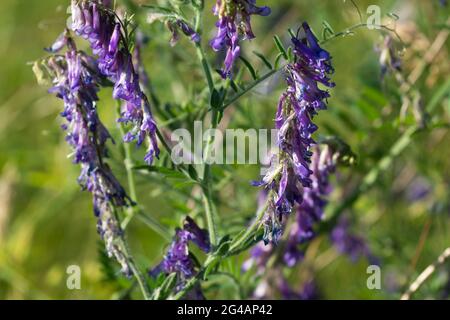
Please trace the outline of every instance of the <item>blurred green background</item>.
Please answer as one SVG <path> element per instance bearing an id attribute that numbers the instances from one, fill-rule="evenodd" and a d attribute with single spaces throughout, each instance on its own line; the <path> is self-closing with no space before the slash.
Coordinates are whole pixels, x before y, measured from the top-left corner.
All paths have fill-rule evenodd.
<path id="1" fill-rule="evenodd" d="M 89 194 L 80 191 L 76 183 L 78 168 L 71 163 L 58 116 L 62 104 L 37 84 L 29 63 L 45 55 L 42 49 L 52 43 L 64 27 L 68 0 L 1 0 L 0 6 L 0 299 L 109 299 L 116 293 L 120 285 L 107 280 L 99 252 L 103 245 L 98 237 Z M 310 254 L 320 267 L 314 273 L 323 298 L 332 299 L 360 298 L 365 299 L 398 298 L 409 282 L 450 244 L 449 220 L 450 144 L 448 129 L 440 125 L 447 123 L 450 117 L 448 40 L 431 63 L 426 65 L 416 85 L 425 106 L 432 103 L 436 106 L 429 118 L 430 128 L 416 135 L 405 150 L 380 177 L 375 187 L 361 197 L 347 213 L 354 218 L 356 232 L 367 236 L 371 249 L 382 261 L 383 291 L 371 291 L 366 288 L 366 261 L 351 263 L 347 257 L 337 255 L 329 245 L 325 234 L 314 241 Z M 358 166 L 339 172 L 331 204 L 339 203 L 347 191 L 359 183 L 361 177 L 384 156 L 405 128 L 416 123 L 411 110 L 399 121 L 401 97 L 391 76 L 381 83 L 377 52 L 373 49 L 381 40 L 379 32 L 360 28 L 352 35 L 329 42 L 325 47 L 333 54 L 335 88 L 332 92 L 329 111 L 318 116 L 319 133 L 338 135 L 347 142 L 358 156 Z M 337 32 L 359 22 L 358 14 L 350 1 L 263 0 L 274 10 L 270 18 L 253 18 L 256 41 L 244 45 L 244 55 L 258 66 L 258 59 L 250 53 L 254 49 L 275 58 L 272 38 L 274 34 L 285 35 L 288 27 L 294 28 L 305 19 L 319 35 L 325 19 Z M 152 37 L 145 55 L 146 66 L 160 99 L 185 107 L 197 89 L 202 89 L 201 74 L 191 46 L 184 39 L 173 50 L 168 46 L 169 34 L 161 25 L 141 26 Z M 436 36 L 443 31 L 450 9 L 439 6 L 439 1 L 355 1 L 364 13 L 370 3 L 381 6 L 384 22 L 389 22 L 387 13 L 398 14 L 397 29 L 407 45 L 403 71 L 406 76 L 422 63 Z M 172 228 L 186 212 L 195 215 L 186 203 L 189 199 L 189 186 L 177 190 L 150 176 L 138 176 L 138 189 L 141 202 L 147 212 Z M 235 228 L 234 218 L 253 215 L 257 191 L 247 183 L 258 175 L 258 166 L 237 166 L 229 168 L 238 172 L 221 191 L 219 197 L 222 220 Z M 274 91 L 254 93 L 240 103 L 230 118 L 230 126 L 238 128 L 271 128 L 280 86 Z M 158 262 L 167 242 L 137 220 L 133 221 L 127 233 L 135 257 L 141 267 L 150 267 Z M 416 297 L 436 298 L 444 294 L 449 281 L 449 265 L 436 273 Z M 115 105 L 108 89 L 101 92 L 100 108 L 105 123 L 117 138 L 119 133 L 114 120 Z M 68 290 L 66 286 L 66 267 L 79 264 L 82 271 L 82 290 Z M 121 165 L 120 152 L 112 151 L 111 165 L 122 182 L 126 181 Z M 407 197 L 416 185 L 424 185 L 429 192 L 417 202 Z M 207 14 L 205 39 L 212 36 L 214 17 Z M 303 279 L 309 267 L 306 262 L 299 270 L 299 279 Z M 217 68 L 219 62 L 212 51 L 208 50 L 210 60 Z M 244 257 L 233 259 L 235 271 Z M 219 175 L 229 175 L 229 171 L 217 169 Z M 158 3 L 150 0 L 142 3 Z"/>

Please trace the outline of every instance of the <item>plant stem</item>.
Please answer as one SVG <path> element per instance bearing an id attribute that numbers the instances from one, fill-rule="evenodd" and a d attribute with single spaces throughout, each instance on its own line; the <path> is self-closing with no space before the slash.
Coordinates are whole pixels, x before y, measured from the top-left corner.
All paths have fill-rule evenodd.
<path id="1" fill-rule="evenodd" d="M 122 230 L 125 230 L 130 222 L 137 214 L 141 221 L 145 222 L 150 228 L 157 233 L 167 240 L 170 240 L 171 238 L 167 230 L 154 219 L 151 217 L 144 214 L 137 204 L 129 207 L 127 211 L 127 215 L 122 222 L 121 225 Z M 135 182 L 135 178 L 133 169 L 134 165 L 134 162 L 132 158 L 131 147 L 129 143 L 122 142 L 123 149 L 124 155 L 124 163 L 126 171 L 128 185 L 129 191 L 129 195 L 132 201 L 138 203 Z M 122 139 L 126 133 L 124 124 L 120 123 L 119 127 Z M 117 109 L 118 117 L 120 114 L 120 104 L 119 103 Z"/>
<path id="2" fill-rule="evenodd" d="M 137 202 L 137 195 L 136 191 L 134 174 L 133 169 L 133 162 L 129 143 L 122 142 L 123 149 L 124 155 L 124 164 L 126 171 L 128 185 L 129 191 L 129 195 L 133 202 Z M 136 212 L 134 204 L 127 209 L 128 213 L 121 225 L 121 226 L 124 231 L 131 220 L 132 220 Z M 121 135 L 124 138 L 125 132 L 124 124 L 120 122 L 119 126 Z"/>
<path id="3" fill-rule="evenodd" d="M 157 221 L 151 216 L 146 214 L 141 210 L 139 209 L 137 212 L 136 218 L 138 219 L 145 224 L 154 231 L 164 238 L 165 240 L 170 241 L 172 240 L 168 230 Z"/>
<path id="4" fill-rule="evenodd" d="M 196 43 L 196 49 L 197 55 L 202 65 L 207 82 L 210 93 L 211 95 L 214 88 L 214 84 L 209 64 L 206 59 L 204 51 L 200 43 Z"/>
<path id="5" fill-rule="evenodd" d="M 214 137 L 209 135 L 205 150 L 205 162 L 203 174 L 202 195 L 205 211 L 206 221 L 207 223 L 210 242 L 214 248 L 217 244 L 217 234 L 214 219 L 216 213 L 212 198 L 211 189 L 210 165 L 208 164 L 208 160 L 211 147 L 214 143 Z M 197 55 L 202 65 L 207 82 L 209 91 L 211 97 L 215 89 L 213 79 L 210 68 L 203 49 L 201 43 L 196 43 L 196 49 Z M 195 28 L 197 33 L 202 34 L 201 26 L 202 10 L 199 8 L 196 13 L 196 23 Z M 211 123 L 210 128 L 214 130 L 217 126 L 217 110 L 213 109 L 211 116 Z"/>
<path id="6" fill-rule="evenodd" d="M 245 243 L 252 234 L 257 230 L 260 225 L 262 219 L 269 205 L 271 196 L 272 193 L 270 192 L 267 197 L 267 199 L 265 203 L 258 211 L 256 215 L 256 217 L 252 224 L 249 226 L 243 235 L 235 240 L 230 246 L 230 247 L 229 251 L 231 255 L 236 250 L 244 243 Z"/>
<path id="7" fill-rule="evenodd" d="M 431 264 L 426 268 L 424 270 L 417 278 L 409 287 L 407 291 L 401 296 L 401 300 L 409 300 L 411 297 L 422 285 L 435 271 L 438 267 L 444 264 L 450 257 L 450 247 L 444 250 L 435 262 Z"/>
<path id="8" fill-rule="evenodd" d="M 268 72 L 264 75 L 253 82 L 247 87 L 243 90 L 235 95 L 225 102 L 222 108 L 224 109 L 226 108 L 235 102 L 253 89 L 258 85 L 275 74 L 279 71 L 283 69 L 285 65 L 277 69 L 272 70 Z"/>
<path id="9" fill-rule="evenodd" d="M 211 197 L 210 187 L 204 186 L 202 188 L 203 194 L 202 192 L 202 197 L 205 210 L 205 213 L 208 230 L 210 243 L 214 248 L 217 244 L 217 233 L 215 225 L 214 217 L 215 213 L 214 210 L 214 206 Z"/>
<path id="10" fill-rule="evenodd" d="M 145 278 L 136 265 L 132 257 L 127 243 L 123 237 L 122 235 L 119 239 L 119 241 L 123 251 L 127 259 L 127 261 L 138 283 L 145 300 L 150 300 L 151 296 L 149 292 Z"/>

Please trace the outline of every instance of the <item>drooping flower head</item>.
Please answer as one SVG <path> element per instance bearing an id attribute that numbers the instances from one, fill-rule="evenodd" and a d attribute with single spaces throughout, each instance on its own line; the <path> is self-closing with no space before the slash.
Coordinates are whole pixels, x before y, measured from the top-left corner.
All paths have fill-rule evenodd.
<path id="1" fill-rule="evenodd" d="M 223 78 L 231 77 L 232 68 L 235 61 L 240 55 L 240 47 L 239 42 L 241 39 L 248 40 L 255 38 L 251 25 L 251 15 L 255 15 L 268 16 L 271 12 L 270 8 L 266 6 L 260 7 L 256 6 L 256 0 L 217 0 L 213 10 L 214 15 L 218 16 L 219 20 L 216 24 L 217 30 L 216 36 L 211 40 L 210 44 L 214 51 L 219 51 L 225 48 L 227 50 L 223 69 L 219 72 Z"/>
<path id="2" fill-rule="evenodd" d="M 132 55 L 129 51 L 129 44 L 124 34 L 128 30 L 123 30 L 122 25 L 109 5 L 110 1 L 86 0 L 72 0 L 71 10 L 72 18 L 71 29 L 78 35 L 89 41 L 93 52 L 98 57 L 97 62 L 101 74 L 109 78 L 114 84 L 113 97 L 123 102 L 122 117 L 118 120 L 133 126 L 125 138 L 125 142 L 136 141 L 138 147 L 148 137 L 149 147 L 144 160 L 150 164 L 159 154 L 156 137 L 156 123 L 151 112 L 150 105 L 147 98 L 140 88 L 139 77 L 132 60 Z"/>
<path id="3" fill-rule="evenodd" d="M 302 203 L 297 207 L 295 221 L 291 227 L 285 253 L 283 257 L 287 266 L 292 267 L 298 263 L 303 257 L 303 252 L 300 246 L 310 241 L 315 237 L 315 226 L 322 220 L 325 207 L 327 203 L 326 197 L 332 190 L 330 183 L 330 175 L 334 172 L 339 154 L 332 151 L 328 145 L 319 146 L 317 144 L 313 149 L 313 155 L 311 160 L 310 169 L 312 173 L 310 176 L 311 183 L 309 187 L 304 188 Z"/>
<path id="4" fill-rule="evenodd" d="M 201 39 L 199 34 L 195 32 L 193 28 L 186 22 L 182 20 L 178 19 L 173 19 L 175 20 L 168 20 L 167 19 L 166 24 L 168 28 L 172 34 L 172 37 L 170 41 L 171 46 L 175 46 L 177 43 L 179 39 L 179 31 L 181 30 L 182 33 L 186 36 L 188 36 L 193 43 L 200 43 Z"/>
<path id="5" fill-rule="evenodd" d="M 98 220 L 98 231 L 105 242 L 107 251 L 110 256 L 114 256 L 121 265 L 123 273 L 129 275 L 131 271 L 124 253 L 117 243 L 117 239 L 122 236 L 122 231 L 113 211 L 133 204 L 125 191 L 104 161 L 107 154 L 105 143 L 111 138 L 109 133 L 100 120 L 98 116 L 96 103 L 98 99 L 97 95 L 101 74 L 95 60 L 82 51 L 78 51 L 75 44 L 67 29 L 47 51 L 56 54 L 44 60 L 45 68 L 54 86 L 48 91 L 64 101 L 64 111 L 60 114 L 66 121 L 62 127 L 66 132 L 66 140 L 73 150 L 72 156 L 74 163 L 81 165 L 81 173 L 78 179 L 80 185 L 91 193 L 93 197 L 94 212 Z M 67 45 L 66 55 L 56 55 L 58 51 L 62 50 Z"/>
<path id="6" fill-rule="evenodd" d="M 275 124 L 278 131 L 278 153 L 273 155 L 271 166 L 260 184 L 271 191 L 269 195 L 272 199 L 269 204 L 264 223 L 266 232 L 265 237 L 265 242 L 277 242 L 282 232 L 282 223 L 283 217 L 291 212 L 295 204 L 301 204 L 303 200 L 303 188 L 309 188 L 312 184 L 311 176 L 312 172 L 310 165 L 314 141 L 311 135 L 317 130 L 317 126 L 312 122 L 312 118 L 316 115 L 318 111 L 326 108 L 326 100 L 329 96 L 328 92 L 319 88 L 319 84 L 331 88 L 335 85 L 330 81 L 329 74 L 333 72 L 330 54 L 319 46 L 318 41 L 307 24 L 303 23 L 299 36 L 292 38 L 293 50 L 296 60 L 285 67 L 287 88 L 280 98 L 275 120 Z"/>
<path id="7" fill-rule="evenodd" d="M 187 281 L 195 275 L 196 271 L 196 266 L 190 254 L 189 247 L 189 243 L 193 243 L 201 250 L 207 254 L 211 248 L 207 231 L 200 228 L 191 217 L 186 217 L 182 229 L 177 229 L 173 241 L 164 257 L 163 261 L 149 272 L 151 276 L 156 276 L 162 272 L 166 274 L 177 273 L 177 283 L 176 290 L 178 291 L 182 289 Z M 199 290 L 199 288 L 194 290 Z"/>

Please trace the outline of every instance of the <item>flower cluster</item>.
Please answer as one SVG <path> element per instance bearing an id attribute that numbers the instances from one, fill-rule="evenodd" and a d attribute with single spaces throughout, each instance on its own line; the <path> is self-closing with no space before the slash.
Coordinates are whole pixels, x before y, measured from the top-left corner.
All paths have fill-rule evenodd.
<path id="1" fill-rule="evenodd" d="M 235 61 L 240 55 L 240 48 L 239 43 L 241 34 L 244 40 L 255 38 L 251 25 L 251 15 L 268 16 L 271 12 L 270 8 L 266 6 L 260 7 L 256 6 L 256 0 L 217 0 L 214 9 L 214 15 L 218 16 L 219 20 L 216 24 L 217 30 L 216 36 L 211 40 L 210 44 L 214 51 L 219 51 L 226 48 L 227 50 L 223 69 L 219 72 L 223 78 L 231 77 L 232 68 Z"/>
<path id="2" fill-rule="evenodd" d="M 350 222 L 347 216 L 343 216 L 339 221 L 332 231 L 330 237 L 332 242 L 337 249 L 340 253 L 345 254 L 349 257 L 351 261 L 355 262 L 361 258 L 366 257 L 371 264 L 379 264 L 378 260 L 371 252 L 364 238 L 360 236 L 353 233 L 350 228 Z"/>
<path id="3" fill-rule="evenodd" d="M 94 212 L 98 220 L 98 231 L 104 240 L 108 254 L 115 257 L 117 261 L 121 264 L 123 273 L 129 275 L 131 271 L 124 253 L 116 240 L 122 236 L 122 231 L 113 210 L 133 204 L 103 159 L 106 155 L 106 149 L 105 144 L 111 136 L 99 119 L 96 106 L 97 94 L 99 89 L 100 73 L 95 60 L 81 51 L 77 50 L 76 46 L 67 29 L 47 51 L 56 53 L 67 46 L 67 51 L 64 56 L 56 54 L 45 60 L 45 66 L 54 86 L 48 91 L 64 101 L 65 108 L 61 115 L 66 121 L 62 128 L 67 132 L 66 140 L 73 149 L 74 163 L 81 165 L 81 173 L 78 179 L 81 186 L 93 195 Z"/>
<path id="4" fill-rule="evenodd" d="M 280 96 L 275 122 L 278 133 L 278 153 L 272 157 L 270 168 L 259 184 L 270 190 L 269 195 L 271 199 L 265 216 L 265 242 L 277 242 L 282 233 L 282 225 L 283 217 L 291 212 L 295 204 L 301 204 L 304 197 L 302 188 L 311 188 L 313 182 L 310 177 L 313 172 L 310 167 L 312 153 L 311 148 L 314 143 L 312 136 L 318 127 L 311 121 L 318 111 L 326 108 L 326 100 L 329 96 L 328 92 L 319 88 L 319 83 L 329 88 L 334 86 L 328 76 L 333 70 L 329 53 L 320 47 L 316 38 L 307 24 L 303 22 L 302 29 L 303 35 L 299 37 L 293 37 L 292 41 L 295 57 L 295 61 L 285 67 L 286 74 L 287 90 Z"/>
<path id="5" fill-rule="evenodd" d="M 187 23 L 185 21 L 178 19 L 174 19 L 176 20 L 167 20 L 166 24 L 168 28 L 171 32 L 172 33 L 172 37 L 170 41 L 171 46 L 175 46 L 179 39 L 179 29 L 184 35 L 188 36 L 193 43 L 200 43 L 201 39 L 199 34 L 195 32 L 191 26 Z"/>
<path id="6" fill-rule="evenodd" d="M 139 85 L 139 77 L 133 65 L 132 55 L 129 51 L 129 44 L 124 34 L 128 30 L 122 30 L 122 25 L 109 5 L 110 1 L 88 0 L 72 0 L 71 8 L 72 16 L 71 28 L 76 34 L 89 41 L 93 52 L 98 58 L 97 63 L 101 74 L 109 78 L 114 84 L 113 97 L 124 102 L 123 109 L 119 121 L 133 124 L 132 128 L 124 138 L 126 142 L 136 141 L 138 147 L 144 142 L 145 138 L 149 137 L 149 147 L 144 160 L 150 165 L 153 161 L 154 157 L 160 155 L 156 139 L 156 124 L 152 115 L 149 102 Z"/>
<path id="7" fill-rule="evenodd" d="M 340 154 L 327 145 L 320 146 L 316 145 L 313 149 L 313 153 L 310 166 L 311 174 L 309 178 L 311 182 L 309 187 L 303 187 L 303 201 L 297 206 L 295 220 L 290 226 L 289 234 L 283 248 L 284 252 L 282 256 L 285 265 L 292 268 L 303 257 L 303 253 L 300 249 L 301 245 L 313 239 L 315 235 L 314 231 L 314 227 L 323 217 L 323 211 L 327 203 L 326 197 L 332 190 L 330 183 L 330 175 L 334 172 L 338 158 Z M 254 264 L 264 266 L 267 261 L 277 247 L 271 244 L 265 245 L 261 243 L 251 251 L 251 259 L 244 264 L 244 269 L 247 269 Z M 265 200 L 271 203 L 272 198 Z"/>
<path id="8" fill-rule="evenodd" d="M 292 267 L 303 257 L 303 252 L 299 250 L 299 246 L 313 239 L 315 235 L 314 230 L 314 226 L 322 220 L 326 203 L 327 205 L 326 197 L 332 190 L 330 183 L 330 175 L 334 172 L 336 165 L 336 160 L 340 153 L 333 152 L 327 144 L 322 147 L 315 146 L 311 162 L 310 169 L 312 173 L 310 177 L 311 181 L 310 187 L 304 187 L 303 199 L 302 203 L 297 207 L 296 218 L 295 222 L 291 228 L 286 250 L 284 257 L 284 261 L 286 265 Z"/>
<path id="9" fill-rule="evenodd" d="M 177 229 L 173 241 L 164 257 L 163 261 L 150 271 L 150 275 L 156 276 L 162 272 L 166 274 L 177 273 L 177 291 L 181 290 L 186 282 L 188 280 L 194 276 L 196 271 L 194 261 L 191 256 L 189 250 L 189 243 L 192 242 L 201 250 L 207 254 L 211 249 L 207 231 L 199 228 L 192 218 L 186 217 L 182 229 Z"/>

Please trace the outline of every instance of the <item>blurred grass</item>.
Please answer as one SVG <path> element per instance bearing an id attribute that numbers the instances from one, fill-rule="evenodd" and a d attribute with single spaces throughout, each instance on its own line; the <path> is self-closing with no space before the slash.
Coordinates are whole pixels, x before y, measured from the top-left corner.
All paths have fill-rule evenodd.
<path id="1" fill-rule="evenodd" d="M 67 0 L 1 0 L 0 5 L 0 198 L 0 299 L 42 298 L 97 299 L 110 298 L 117 288 L 112 284 L 103 280 L 98 252 L 99 245 L 89 195 L 80 191 L 75 181 L 79 171 L 67 157 L 69 150 L 59 127 L 61 103 L 38 87 L 27 63 L 44 55 L 43 49 L 53 41 L 65 25 Z M 316 273 L 319 286 L 325 298 L 398 298 L 400 291 L 411 277 L 433 261 L 450 242 L 448 200 L 450 157 L 448 130 L 444 128 L 425 132 L 414 137 L 414 141 L 381 178 L 376 187 L 357 202 L 350 214 L 358 219 L 358 231 L 367 236 L 374 251 L 382 260 L 385 287 L 393 290 L 371 291 L 366 288 L 366 262 L 352 264 L 344 257 L 338 257 Z M 377 55 L 372 48 L 380 40 L 379 33 L 361 29 L 354 35 L 332 41 L 325 46 L 332 53 L 337 86 L 332 92 L 329 112 L 323 112 L 318 119 L 321 134 L 336 134 L 345 139 L 359 156 L 359 166 L 342 172 L 356 176 L 367 172 L 401 134 L 394 118 L 384 114 L 397 114 L 400 107 L 399 97 L 392 96 L 380 85 Z M 349 1 L 311 1 L 265 0 L 274 9 L 271 18 L 253 18 L 257 40 L 244 45 L 244 55 L 254 62 L 259 60 L 250 54 L 253 49 L 266 53 L 271 52 L 273 34 L 284 34 L 306 19 L 318 34 L 323 20 L 328 21 L 337 32 L 358 22 L 358 15 Z M 186 104 L 195 90 L 203 89 L 193 84 L 201 80 L 192 48 L 182 43 L 172 50 L 167 44 L 170 35 L 158 24 L 147 29 L 163 36 L 153 38 L 145 55 L 146 63 L 156 91 L 162 101 L 174 101 L 181 105 Z M 438 30 L 435 25 L 445 21 L 449 11 L 438 6 L 438 1 L 390 1 L 356 1 L 362 10 L 374 2 L 381 6 L 383 13 L 395 12 L 410 22 L 424 38 L 432 42 Z M 233 182 L 221 191 L 223 217 L 252 215 L 257 191 L 248 186 L 248 182 L 258 175 L 258 166 L 234 166 L 239 173 Z M 279 90 L 269 95 L 253 94 L 239 105 L 239 112 L 231 113 L 232 127 L 271 127 Z M 161 185 L 144 176 L 138 176 L 139 197 L 150 214 L 172 224 L 178 213 L 183 213 L 186 200 L 180 197 L 176 206 L 163 199 L 177 192 L 170 189 L 155 189 Z M 165 244 L 155 233 L 135 220 L 128 231 L 133 250 L 140 266 L 151 266 L 157 262 Z M 444 54 L 439 66 L 429 66 L 418 83 L 425 102 L 432 101 L 442 83 L 449 79 L 448 55 Z M 413 203 L 404 198 L 404 192 L 411 183 L 410 176 L 424 176 L 432 187 L 432 193 L 422 201 Z M 118 133 L 114 123 L 114 103 L 109 99 L 110 91 L 104 89 L 100 106 L 103 118 L 116 137 Z M 65 284 L 67 265 L 78 264 L 82 269 L 82 290 L 68 291 Z M 410 268 L 423 227 L 429 219 L 432 223 L 423 250 L 414 269 Z M 437 102 L 437 113 L 448 122 L 450 105 L 447 92 L 447 100 Z M 120 154 L 113 149 L 112 165 L 121 180 L 126 181 L 120 170 Z M 414 59 L 420 59 L 424 52 L 412 47 L 407 68 L 414 66 Z M 338 185 L 333 200 L 339 202 L 346 186 Z M 240 194 L 249 194 L 242 202 L 226 201 Z M 435 292 L 432 286 L 424 288 L 423 296 Z M 213 17 L 209 16 L 204 23 L 212 27 Z M 328 245 L 321 244 L 322 252 L 326 252 Z M 448 41 L 442 51 L 448 52 Z"/>

